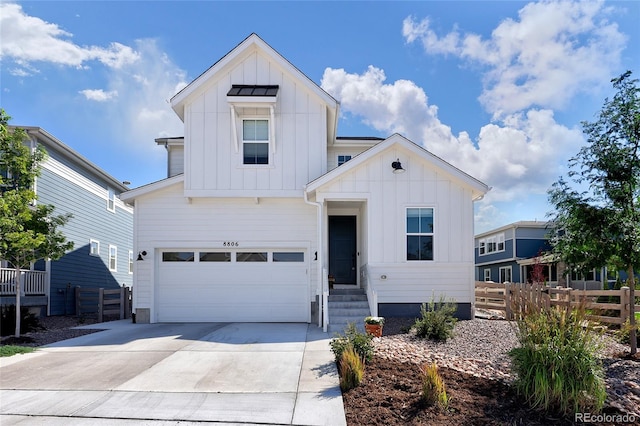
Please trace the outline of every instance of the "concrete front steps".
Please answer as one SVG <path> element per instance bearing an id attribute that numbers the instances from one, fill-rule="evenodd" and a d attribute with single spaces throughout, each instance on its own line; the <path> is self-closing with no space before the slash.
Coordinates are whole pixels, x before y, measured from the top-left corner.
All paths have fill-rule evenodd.
<path id="1" fill-rule="evenodd" d="M 349 323 L 355 323 L 359 331 L 364 332 L 364 318 L 370 315 L 368 300 L 364 289 L 331 289 L 328 299 L 328 306 L 329 318 L 328 333 L 332 336 L 336 333 L 343 334 Z"/>

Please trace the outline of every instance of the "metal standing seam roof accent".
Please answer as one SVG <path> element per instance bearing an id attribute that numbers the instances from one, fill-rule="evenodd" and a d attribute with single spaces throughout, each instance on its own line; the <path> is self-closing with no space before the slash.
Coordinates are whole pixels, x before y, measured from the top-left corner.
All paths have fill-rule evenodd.
<path id="1" fill-rule="evenodd" d="M 244 96 L 267 97 L 274 97 L 278 94 L 279 86 L 277 85 L 233 85 L 227 94 L 227 96 Z"/>

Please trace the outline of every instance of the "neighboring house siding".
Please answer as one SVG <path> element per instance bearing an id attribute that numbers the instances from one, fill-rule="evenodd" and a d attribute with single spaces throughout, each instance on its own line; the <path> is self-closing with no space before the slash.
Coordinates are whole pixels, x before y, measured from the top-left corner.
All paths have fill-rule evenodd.
<path id="1" fill-rule="evenodd" d="M 301 191 L 305 184 L 326 172 L 327 156 L 327 115 L 325 102 L 260 53 L 253 52 L 216 78 L 214 83 L 207 85 L 207 89 L 190 100 L 185 109 L 185 167 L 189 172 L 185 177 L 185 195 L 196 197 L 212 195 L 210 191 L 229 191 Z M 242 160 L 242 118 L 270 118 L 269 108 L 237 108 L 236 129 L 237 141 L 233 136 L 230 106 L 226 95 L 232 84 L 267 84 L 279 86 L 278 100 L 275 106 L 275 123 L 269 123 L 275 130 L 275 152 L 270 152 L 270 165 L 246 167 Z"/>
<path id="2" fill-rule="evenodd" d="M 538 256 L 541 252 L 545 252 L 551 250 L 551 247 L 548 241 L 541 239 L 521 239 L 519 238 L 517 242 L 517 252 L 516 254 L 518 258 L 528 258 Z"/>
<path id="3" fill-rule="evenodd" d="M 256 200 L 252 198 L 235 199 L 217 198 L 192 199 L 191 203 L 184 197 L 182 184 L 177 184 L 146 197 L 142 196 L 136 202 L 137 250 L 148 252 L 143 262 L 136 262 L 136 288 L 134 292 L 134 307 L 138 309 L 151 309 L 151 322 L 155 321 L 154 292 L 156 288 L 154 284 L 156 267 L 158 260 L 158 250 L 178 248 L 201 249 L 222 249 L 225 241 L 239 242 L 239 249 L 268 248 L 278 244 L 288 247 L 309 247 L 305 260 L 310 270 L 315 271 L 314 254 L 317 249 L 316 208 L 307 204 L 301 199 L 268 198 Z M 310 302 L 315 299 L 316 274 L 310 274 Z"/>
<path id="4" fill-rule="evenodd" d="M 43 166 L 41 175 L 37 181 L 38 202 L 55 206 L 55 215 L 70 213 L 74 216 L 62 229 L 68 241 L 74 241 L 74 249 L 58 260 L 51 263 L 51 316 L 75 313 L 73 290 L 77 286 L 113 288 L 123 285 L 132 286 L 132 276 L 129 272 L 129 252 L 133 246 L 133 238 L 132 234 L 133 218 L 132 210 L 117 199 L 115 203 L 115 213 L 107 210 L 107 186 L 104 182 L 97 183 L 89 179 L 87 173 L 77 169 L 71 170 L 66 166 L 73 166 L 54 153 L 50 153 L 50 157 Z M 117 246 L 117 272 L 110 271 L 108 266 L 109 254 L 109 245 Z M 90 238 L 100 242 L 100 256 L 89 255 Z"/>

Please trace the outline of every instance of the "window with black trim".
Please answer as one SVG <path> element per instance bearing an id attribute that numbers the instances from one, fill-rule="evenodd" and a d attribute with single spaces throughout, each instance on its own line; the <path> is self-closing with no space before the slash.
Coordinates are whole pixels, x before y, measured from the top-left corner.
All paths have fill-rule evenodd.
<path id="1" fill-rule="evenodd" d="M 434 240 L 434 208 L 406 208 L 406 227 L 407 249 L 406 259 L 410 261 L 418 260 L 429 261 L 434 260 L 433 244 Z"/>
<path id="2" fill-rule="evenodd" d="M 265 165 L 269 164 L 269 120 L 265 119 L 244 119 L 242 131 L 243 149 L 243 164 L 252 165 Z"/>

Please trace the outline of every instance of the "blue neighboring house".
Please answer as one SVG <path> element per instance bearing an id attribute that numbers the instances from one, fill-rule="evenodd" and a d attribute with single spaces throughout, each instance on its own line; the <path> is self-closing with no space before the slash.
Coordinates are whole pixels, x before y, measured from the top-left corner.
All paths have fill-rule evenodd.
<path id="1" fill-rule="evenodd" d="M 528 221 L 519 221 L 475 236 L 475 255 L 476 281 L 511 282 L 527 282 L 533 262 L 529 265 L 518 263 L 524 260 L 533 259 L 539 254 L 550 250 L 550 246 L 546 236 L 548 232 L 548 222 Z M 556 267 L 547 271 L 547 278 L 551 278 L 551 281 L 557 281 Z"/>
<path id="2" fill-rule="evenodd" d="M 531 276 L 536 262 L 542 264 L 545 281 L 551 286 L 570 287 L 578 289 L 603 289 L 603 279 L 606 275 L 606 269 L 595 269 L 584 275 L 566 272 L 566 266 L 550 254 L 551 247 L 547 236 L 550 230 L 550 222 L 528 221 L 519 221 L 504 226 L 475 236 L 475 257 L 476 281 L 525 283 L 531 281 Z"/>
<path id="3" fill-rule="evenodd" d="M 131 287 L 133 279 L 133 207 L 121 201 L 118 195 L 128 190 L 127 186 L 39 127 L 9 126 L 24 128 L 30 140 L 24 141 L 33 148 L 38 144 L 44 147 L 48 155 L 41 168 L 41 175 L 37 178 L 35 187 L 38 198 L 37 202 L 55 206 L 55 214 L 71 213 L 73 217 L 62 229 L 68 241 L 74 241 L 74 249 L 57 261 L 37 261 L 25 275 L 24 291 L 20 303 L 43 315 L 66 315 L 75 313 L 75 287 L 101 287 L 107 289 L 125 286 Z M 8 263 L 0 260 L 0 297 L 2 305 L 16 303 L 9 284 L 12 271 Z"/>

